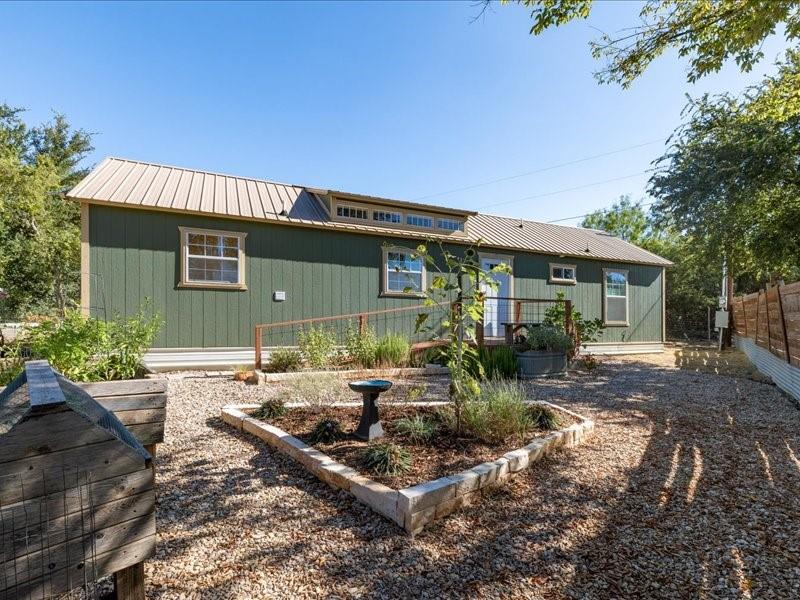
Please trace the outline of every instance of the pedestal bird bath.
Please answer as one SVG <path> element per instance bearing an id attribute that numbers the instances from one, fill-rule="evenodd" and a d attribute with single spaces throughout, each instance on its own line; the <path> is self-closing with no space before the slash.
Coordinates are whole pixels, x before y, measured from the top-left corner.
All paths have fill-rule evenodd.
<path id="1" fill-rule="evenodd" d="M 363 402 L 363 406 L 362 413 L 359 425 L 354 434 L 358 438 L 369 441 L 382 437 L 384 433 L 379 419 L 378 408 L 376 404 L 377 399 L 380 393 L 386 391 L 392 387 L 392 382 L 385 380 L 367 380 L 357 381 L 349 383 L 349 387 L 354 391 L 362 394 Z"/>

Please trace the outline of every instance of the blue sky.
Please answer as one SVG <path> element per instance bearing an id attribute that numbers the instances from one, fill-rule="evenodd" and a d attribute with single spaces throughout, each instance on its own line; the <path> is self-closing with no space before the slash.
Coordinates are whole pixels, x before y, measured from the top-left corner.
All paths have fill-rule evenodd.
<path id="1" fill-rule="evenodd" d="M 31 123 L 48 119 L 53 109 L 65 113 L 74 125 L 97 133 L 91 163 L 112 155 L 288 182 L 439 204 L 545 221 L 578 215 L 611 204 L 621 193 L 644 197 L 647 175 L 641 174 L 664 151 L 661 141 L 679 124 L 686 93 L 739 91 L 771 71 L 772 59 L 784 49 L 782 39 L 770 39 L 764 49 L 767 57 L 752 74 L 742 75 L 733 66 L 692 86 L 685 81 L 685 64 L 672 55 L 660 58 L 630 90 L 596 83 L 592 73 L 600 64 L 592 59 L 586 43 L 601 30 L 614 31 L 632 24 L 639 7 L 633 3 L 600 3 L 589 18 L 532 38 L 528 13 L 519 6 L 497 6 L 473 23 L 478 8 L 471 2 L 209 4 L 0 4 L 0 52 L 5 58 L 0 78 L 0 101 L 30 109 L 26 117 Z M 648 142 L 646 146 L 594 160 L 449 194 L 436 194 Z M 619 180 L 561 193 L 552 193 L 612 179 Z"/>

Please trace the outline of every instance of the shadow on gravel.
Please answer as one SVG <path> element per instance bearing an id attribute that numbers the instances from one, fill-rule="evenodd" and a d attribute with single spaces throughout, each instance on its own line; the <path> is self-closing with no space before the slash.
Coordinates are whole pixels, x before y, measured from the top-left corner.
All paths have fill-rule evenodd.
<path id="1" fill-rule="evenodd" d="M 233 436 L 254 450 L 247 468 L 230 468 L 199 460 L 167 474 L 158 499 L 158 522 L 180 517 L 180 534 L 159 545 L 159 558 L 178 556 L 203 535 L 195 532 L 204 525 L 225 519 L 244 532 L 257 527 L 278 531 L 288 522 L 304 519 L 306 534 L 279 541 L 269 539 L 244 557 L 243 570 L 250 564 L 314 566 L 323 597 L 468 597 L 472 596 L 600 598 L 617 597 L 798 597 L 800 590 L 800 412 L 772 387 L 750 381 L 629 362 L 603 366 L 597 374 L 530 385 L 536 398 L 557 402 L 597 419 L 596 435 L 584 446 L 549 457 L 473 506 L 433 525 L 415 540 L 344 493 L 332 489 L 256 439 L 226 426 L 218 417 L 207 420 L 208 436 Z M 248 492 L 254 485 L 298 488 L 326 508 L 315 515 L 291 505 L 254 506 Z M 239 575 L 235 571 L 225 583 L 197 590 L 202 597 L 225 597 Z M 343 539 L 341 551 L 327 552 L 317 549 L 320 534 Z M 158 461 L 169 464 L 167 452 Z"/>

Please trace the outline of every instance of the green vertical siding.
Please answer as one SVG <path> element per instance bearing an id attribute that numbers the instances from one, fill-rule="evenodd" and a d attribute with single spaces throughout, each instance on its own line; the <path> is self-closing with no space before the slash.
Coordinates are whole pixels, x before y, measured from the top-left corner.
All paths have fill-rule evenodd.
<path id="1" fill-rule="evenodd" d="M 146 296 L 165 321 L 154 347 L 251 347 L 254 324 L 406 306 L 418 303 L 418 299 L 380 298 L 382 244 L 388 243 L 415 248 L 418 242 L 400 237 L 366 235 L 189 215 L 92 205 L 90 209 L 90 258 L 92 315 L 102 318 L 135 312 Z M 661 340 L 661 268 L 513 253 L 515 297 L 553 298 L 563 290 L 587 319 L 602 316 L 602 268 L 615 267 L 629 269 L 629 327 L 608 327 L 602 342 L 649 342 Z M 246 291 L 177 288 L 180 277 L 180 247 L 179 226 L 246 232 Z M 578 283 L 574 286 L 548 284 L 549 262 L 576 263 Z M 284 289 L 288 299 L 284 302 L 273 302 L 272 292 Z"/>

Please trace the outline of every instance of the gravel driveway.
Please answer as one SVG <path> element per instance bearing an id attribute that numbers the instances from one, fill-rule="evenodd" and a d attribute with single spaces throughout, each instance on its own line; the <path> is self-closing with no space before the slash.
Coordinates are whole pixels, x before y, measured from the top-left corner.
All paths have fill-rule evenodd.
<path id="1" fill-rule="evenodd" d="M 596 434 L 585 445 L 544 460 L 481 503 L 436 524 L 414 540 L 346 495 L 331 489 L 252 437 L 235 433 L 218 419 L 220 405 L 261 400 L 269 390 L 216 378 L 171 380 L 167 442 L 158 448 L 158 551 L 146 566 L 148 596 L 170 598 L 430 598 L 453 597 L 524 598 L 751 598 L 800 598 L 800 411 L 773 386 L 746 379 L 676 369 L 663 357 L 627 359 L 604 361 L 597 372 L 531 385 L 532 396 L 562 404 L 597 420 Z"/>

